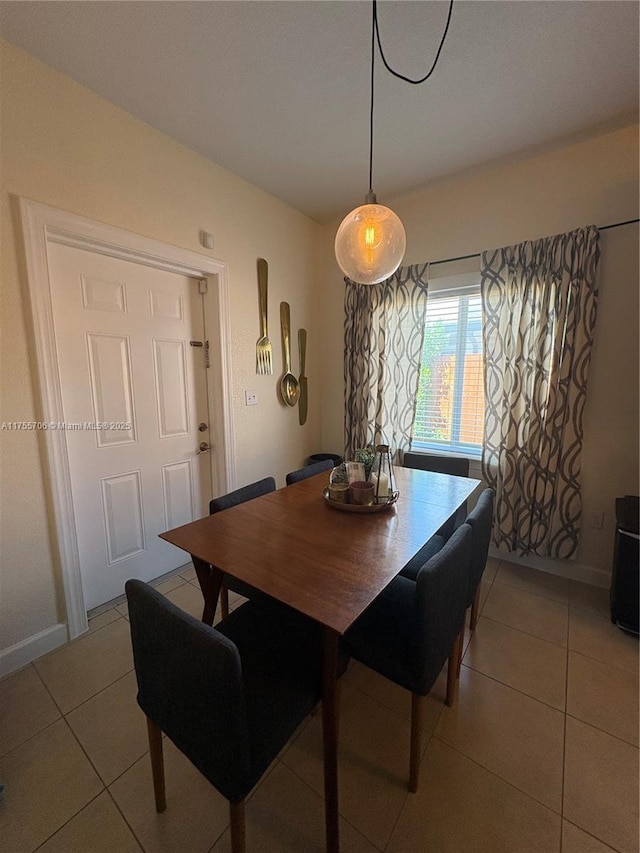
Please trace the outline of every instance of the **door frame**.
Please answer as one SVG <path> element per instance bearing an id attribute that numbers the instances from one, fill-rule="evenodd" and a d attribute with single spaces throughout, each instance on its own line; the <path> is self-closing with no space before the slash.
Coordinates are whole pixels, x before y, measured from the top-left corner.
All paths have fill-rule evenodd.
<path id="1" fill-rule="evenodd" d="M 212 486 L 216 495 L 235 488 L 235 462 L 232 399 L 230 312 L 227 265 L 219 260 L 98 222 L 23 198 L 19 199 L 34 339 L 42 418 L 43 423 L 64 423 L 60 376 L 58 366 L 47 252 L 47 243 L 54 242 L 192 277 L 208 279 L 208 288 L 204 298 L 205 322 L 211 350 L 211 367 L 207 377 L 207 391 L 212 418 L 210 435 L 215 436 L 216 453 L 212 455 Z M 82 585 L 67 446 L 64 431 L 43 429 L 57 549 L 64 591 L 69 639 L 73 639 L 87 630 L 88 624 Z"/>

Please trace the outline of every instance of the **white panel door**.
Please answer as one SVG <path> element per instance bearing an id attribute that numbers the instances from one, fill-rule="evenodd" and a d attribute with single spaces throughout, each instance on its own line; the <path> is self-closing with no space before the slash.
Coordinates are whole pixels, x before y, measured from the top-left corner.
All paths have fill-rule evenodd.
<path id="1" fill-rule="evenodd" d="M 159 533 L 207 514 L 211 493 L 210 454 L 197 452 L 201 442 L 209 443 L 204 347 L 191 347 L 190 341 L 204 342 L 203 307 L 196 279 L 60 244 L 48 243 L 48 253 L 55 332 L 85 607 L 89 610 L 124 593 L 124 580 L 133 577 L 150 580 L 184 564 L 186 555 L 158 538 Z M 206 432 L 197 428 L 206 423 Z"/>

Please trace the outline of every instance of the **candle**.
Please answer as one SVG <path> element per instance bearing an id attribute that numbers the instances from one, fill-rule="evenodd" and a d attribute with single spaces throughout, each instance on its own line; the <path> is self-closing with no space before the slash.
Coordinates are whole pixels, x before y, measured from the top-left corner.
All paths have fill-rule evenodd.
<path id="1" fill-rule="evenodd" d="M 384 471 L 379 474 L 371 473 L 371 481 L 374 485 L 374 495 L 381 498 L 387 498 L 389 494 L 389 481 L 386 473 Z"/>

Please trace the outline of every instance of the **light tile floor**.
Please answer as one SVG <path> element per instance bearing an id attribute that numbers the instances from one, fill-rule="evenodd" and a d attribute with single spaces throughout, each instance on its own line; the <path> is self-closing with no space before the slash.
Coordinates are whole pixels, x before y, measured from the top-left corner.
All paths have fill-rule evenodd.
<path id="1" fill-rule="evenodd" d="M 491 559 L 483 580 L 481 617 L 473 638 L 468 632 L 456 706 L 443 706 L 444 672 L 439 678 L 428 701 L 419 793 L 407 793 L 410 702 L 408 694 L 355 662 L 343 678 L 339 760 L 342 851 L 351 853 L 633 853 L 638 850 L 638 642 L 609 623 L 607 591 Z M 92 619 L 89 633 L 0 682 L 0 777 L 6 788 L 0 807 L 0 849 L 5 853 L 224 853 L 230 850 L 227 804 L 169 742 L 166 748 L 167 812 L 155 814 L 144 721 L 136 703 L 126 604 L 120 603 Z M 257 853 L 318 853 L 324 849 L 320 713 L 311 715 L 251 795 L 247 808 L 248 850 Z M 203 602 L 192 568 L 166 579 L 159 587 L 175 604 L 200 617 Z"/>

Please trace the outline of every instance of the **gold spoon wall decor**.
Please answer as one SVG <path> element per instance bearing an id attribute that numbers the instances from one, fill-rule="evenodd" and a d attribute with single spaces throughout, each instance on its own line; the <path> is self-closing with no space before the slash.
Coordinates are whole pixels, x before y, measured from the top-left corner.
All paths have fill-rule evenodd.
<path id="1" fill-rule="evenodd" d="M 284 373 L 280 381 L 280 389 L 282 398 L 285 403 L 292 407 L 296 405 L 299 398 L 300 390 L 298 381 L 291 371 L 290 334 L 290 305 L 286 302 L 280 302 L 280 315 L 282 336 L 284 357 Z"/>

